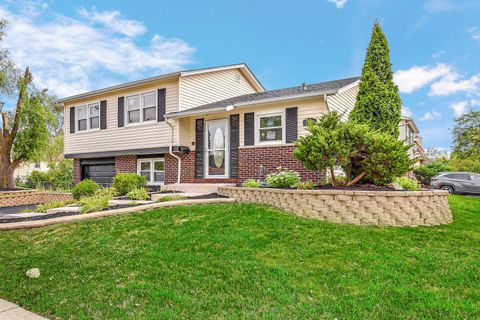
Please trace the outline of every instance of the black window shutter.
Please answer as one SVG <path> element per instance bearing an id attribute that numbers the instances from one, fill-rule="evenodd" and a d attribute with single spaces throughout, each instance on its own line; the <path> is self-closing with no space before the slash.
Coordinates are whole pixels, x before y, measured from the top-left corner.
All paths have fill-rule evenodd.
<path id="1" fill-rule="evenodd" d="M 297 107 L 293 107 L 291 108 L 286 108 L 286 143 L 292 143 L 298 139 L 298 109 Z"/>
<path id="2" fill-rule="evenodd" d="M 158 122 L 165 121 L 166 103 L 166 89 L 164 88 L 162 89 L 158 89 L 157 100 L 158 98 L 158 104 L 157 113 L 158 111 L 157 120 Z"/>
<path id="3" fill-rule="evenodd" d="M 245 146 L 249 146 L 254 145 L 254 138 L 255 134 L 254 129 L 254 113 L 252 112 L 250 113 L 245 113 L 244 116 L 244 144 Z"/>
<path id="4" fill-rule="evenodd" d="M 75 107 L 70 107 L 70 133 L 75 133 Z"/>
<path id="5" fill-rule="evenodd" d="M 239 149 L 238 151 L 239 145 L 239 114 L 230 115 L 230 178 L 238 178 L 238 167 Z"/>
<path id="6" fill-rule="evenodd" d="M 106 129 L 107 127 L 107 102 L 106 100 L 102 100 L 101 102 L 100 100 L 100 129 Z"/>
<path id="7" fill-rule="evenodd" d="M 124 102 L 125 98 L 123 97 L 119 97 L 118 100 L 118 127 L 124 127 L 124 122 L 125 124 L 124 117 L 124 111 L 125 113 Z"/>
<path id="8" fill-rule="evenodd" d="M 198 178 L 204 178 L 204 119 L 197 119 L 196 122 L 196 135 L 195 133 L 196 139 L 196 146 L 195 151 L 196 155 L 195 160 L 195 177 Z"/>

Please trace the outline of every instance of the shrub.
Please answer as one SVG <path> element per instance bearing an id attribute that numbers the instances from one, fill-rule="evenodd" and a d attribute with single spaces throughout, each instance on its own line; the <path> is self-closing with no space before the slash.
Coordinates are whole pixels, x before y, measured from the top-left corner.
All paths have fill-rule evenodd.
<path id="1" fill-rule="evenodd" d="M 467 172 L 471 172 L 480 173 L 480 160 L 478 159 L 464 159 L 454 158 L 449 161 L 449 165 L 453 168 L 453 171 Z"/>
<path id="2" fill-rule="evenodd" d="M 82 198 L 79 202 L 79 203 L 81 207 L 81 212 L 83 213 L 87 213 L 101 211 L 108 208 L 108 203 L 111 197 L 107 196 L 90 196 L 92 197 L 88 197 Z"/>
<path id="3" fill-rule="evenodd" d="M 446 161 L 436 161 L 434 162 L 428 163 L 414 169 L 413 171 L 417 179 L 422 183 L 427 185 L 430 184 L 430 181 L 432 177 L 441 172 L 446 172 L 454 170 L 451 166 L 446 163 Z"/>
<path id="4" fill-rule="evenodd" d="M 42 213 L 46 213 L 48 209 L 51 209 L 63 207 L 71 204 L 76 203 L 72 200 L 68 200 L 66 201 L 56 201 L 51 203 L 43 204 L 39 204 L 34 211 L 37 212 Z M 28 210 L 31 211 L 33 210 Z"/>
<path id="5" fill-rule="evenodd" d="M 35 170 L 28 176 L 26 177 L 25 181 L 24 186 L 30 188 L 45 189 L 64 190 L 68 190 L 72 188 L 73 182 L 73 163 L 71 159 L 67 159 L 54 163 L 49 163 L 49 169 L 47 172 L 43 172 Z"/>
<path id="6" fill-rule="evenodd" d="M 296 188 L 300 190 L 310 190 L 314 188 L 314 184 L 312 180 L 307 180 L 304 182 L 299 182 L 296 184 Z"/>
<path id="7" fill-rule="evenodd" d="M 260 182 L 259 180 L 251 179 L 247 179 L 249 180 L 245 180 L 242 185 L 244 187 L 256 188 L 260 187 Z"/>
<path id="8" fill-rule="evenodd" d="M 289 170 L 285 168 L 279 167 L 273 172 L 267 175 L 266 180 L 269 185 L 274 188 L 291 188 L 295 186 L 300 180 L 299 174 L 293 170 Z"/>
<path id="9" fill-rule="evenodd" d="M 184 200 L 185 198 L 184 196 L 178 195 L 169 195 L 162 197 L 157 200 L 157 202 L 165 202 L 169 201 Z"/>
<path id="10" fill-rule="evenodd" d="M 138 175 L 134 173 L 120 173 L 115 176 L 113 180 L 113 186 L 119 195 L 127 195 L 131 191 L 136 188 L 137 189 L 145 188 L 146 184 L 146 178 Z"/>
<path id="11" fill-rule="evenodd" d="M 367 125 L 341 121 L 338 113 L 332 112 L 321 117 L 316 123 L 310 121 L 307 129 L 309 133 L 299 138 L 295 143 L 294 157 L 300 161 L 308 170 L 330 170 L 332 185 L 336 185 L 335 166 L 340 166 L 346 174 L 345 186 L 351 186 L 365 178 L 378 185 L 385 185 L 407 172 L 412 164 L 407 152 L 410 146 L 405 145 L 400 141 L 388 134 L 382 134 L 371 130 Z"/>
<path id="12" fill-rule="evenodd" d="M 107 196 L 111 199 L 113 199 L 117 194 L 117 192 L 115 188 L 111 187 L 109 188 L 101 188 L 95 191 L 94 195 L 97 196 Z"/>
<path id="13" fill-rule="evenodd" d="M 149 196 L 147 192 L 144 188 L 134 188 L 134 189 L 130 191 L 127 195 L 130 200 L 145 200 L 149 199 Z"/>
<path id="14" fill-rule="evenodd" d="M 420 186 L 418 181 L 415 179 L 410 179 L 406 177 L 400 177 L 395 180 L 395 182 L 398 184 L 405 190 L 412 191 L 416 191 L 420 190 Z"/>
<path id="15" fill-rule="evenodd" d="M 55 190 L 68 190 L 72 188 L 73 182 L 73 161 L 70 159 L 67 159 L 54 163 L 49 164 L 50 169 L 47 173 L 49 177 L 49 181 Z"/>
<path id="16" fill-rule="evenodd" d="M 96 191 L 100 188 L 100 186 L 92 180 L 88 179 L 85 179 L 77 184 L 73 189 L 72 192 L 74 199 L 78 200 L 84 197 L 89 197 L 94 195 Z"/>

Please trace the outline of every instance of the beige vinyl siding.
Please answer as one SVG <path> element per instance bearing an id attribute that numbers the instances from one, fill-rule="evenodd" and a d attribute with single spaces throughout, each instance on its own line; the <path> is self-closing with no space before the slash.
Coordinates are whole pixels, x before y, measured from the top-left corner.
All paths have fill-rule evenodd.
<path id="1" fill-rule="evenodd" d="M 349 114 L 353 109 L 355 105 L 359 87 L 357 85 L 338 93 L 334 95 L 328 96 L 328 105 L 332 111 L 336 111 L 342 118 L 342 120 L 348 120 Z"/>
<path id="2" fill-rule="evenodd" d="M 199 74 L 183 76 L 180 79 L 180 110 L 184 110 L 205 104 L 245 94 L 255 93 L 256 91 L 244 75 L 240 69 L 232 69 L 226 70 Z M 241 80 L 237 83 L 236 76 L 238 74 Z"/>
<path id="3" fill-rule="evenodd" d="M 160 88 L 166 88 L 166 112 L 173 112 L 178 110 L 178 81 L 172 81 L 174 82 L 149 84 L 149 85 L 134 89 L 121 91 L 106 95 L 100 96 L 94 100 L 93 99 L 72 102 L 65 105 L 65 145 L 64 150 L 65 154 L 70 154 L 124 150 L 165 147 L 169 145 L 170 133 L 170 127 L 164 122 L 157 122 L 153 123 L 118 127 L 118 97 L 124 96 L 156 90 Z M 83 132 L 70 134 L 70 107 L 98 101 L 107 99 L 107 129 L 87 132 Z M 174 146 L 178 140 L 178 126 L 175 121 L 171 121 L 174 123 Z"/>
<path id="4" fill-rule="evenodd" d="M 187 142 L 189 147 L 193 150 L 192 142 L 195 142 L 195 120 L 202 118 L 206 120 L 210 120 L 228 118 L 232 114 L 240 114 L 240 126 L 239 130 L 240 134 L 240 147 L 244 147 L 244 113 L 253 112 L 258 113 L 282 111 L 290 107 L 298 107 L 298 132 L 299 136 L 307 133 L 306 129 L 303 125 L 303 120 L 309 118 L 317 118 L 327 112 L 326 106 L 322 97 L 318 97 L 312 99 L 269 104 L 263 105 L 259 105 L 248 107 L 243 107 L 232 110 L 228 112 L 224 112 L 202 116 L 192 117 L 188 118 L 189 128 L 187 129 L 182 125 L 180 131 L 181 136 L 189 137 Z"/>

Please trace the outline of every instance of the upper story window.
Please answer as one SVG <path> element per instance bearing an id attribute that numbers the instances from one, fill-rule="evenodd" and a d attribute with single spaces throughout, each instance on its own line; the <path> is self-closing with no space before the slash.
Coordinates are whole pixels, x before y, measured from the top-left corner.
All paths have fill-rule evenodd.
<path id="1" fill-rule="evenodd" d="M 76 120 L 77 131 L 83 131 L 94 130 L 99 129 L 100 125 L 100 108 L 99 103 L 93 103 L 88 105 L 80 106 L 76 107 L 76 112 L 77 122 Z"/>
<path id="2" fill-rule="evenodd" d="M 279 143 L 283 143 L 285 135 L 284 112 L 274 112 L 276 113 L 261 114 L 257 115 L 257 143 L 260 144 Z"/>
<path id="3" fill-rule="evenodd" d="M 138 94 L 126 97 L 127 119 L 127 124 L 131 124 L 147 122 L 156 121 L 157 119 L 157 97 L 156 92 L 146 92 L 148 93 Z"/>

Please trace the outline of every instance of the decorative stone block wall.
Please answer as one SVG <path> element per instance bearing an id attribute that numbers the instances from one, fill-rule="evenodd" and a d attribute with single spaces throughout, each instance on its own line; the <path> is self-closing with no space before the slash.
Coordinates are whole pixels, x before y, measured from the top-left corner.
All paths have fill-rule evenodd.
<path id="1" fill-rule="evenodd" d="M 115 170 L 116 174 L 125 172 L 128 173 L 137 173 L 137 157 L 134 155 L 127 155 L 123 156 L 119 156 L 115 157 Z"/>
<path id="2" fill-rule="evenodd" d="M 428 226 L 452 223 L 452 215 L 448 203 L 448 192 L 439 190 L 433 191 L 377 191 L 323 190 L 289 190 L 264 188 L 219 187 L 219 193 L 243 202 L 250 202 L 271 205 L 289 212 L 292 212 L 299 216 L 339 223 L 364 225 L 399 226 Z"/>
<path id="3" fill-rule="evenodd" d="M 73 198 L 71 193 L 67 193 L 55 192 L 43 191 L 29 190 L 27 191 L 22 191 L 0 192 L 0 207 L 8 207 L 26 205 L 30 205 L 44 203 L 49 203 L 57 201 L 61 201 L 72 200 Z"/>

